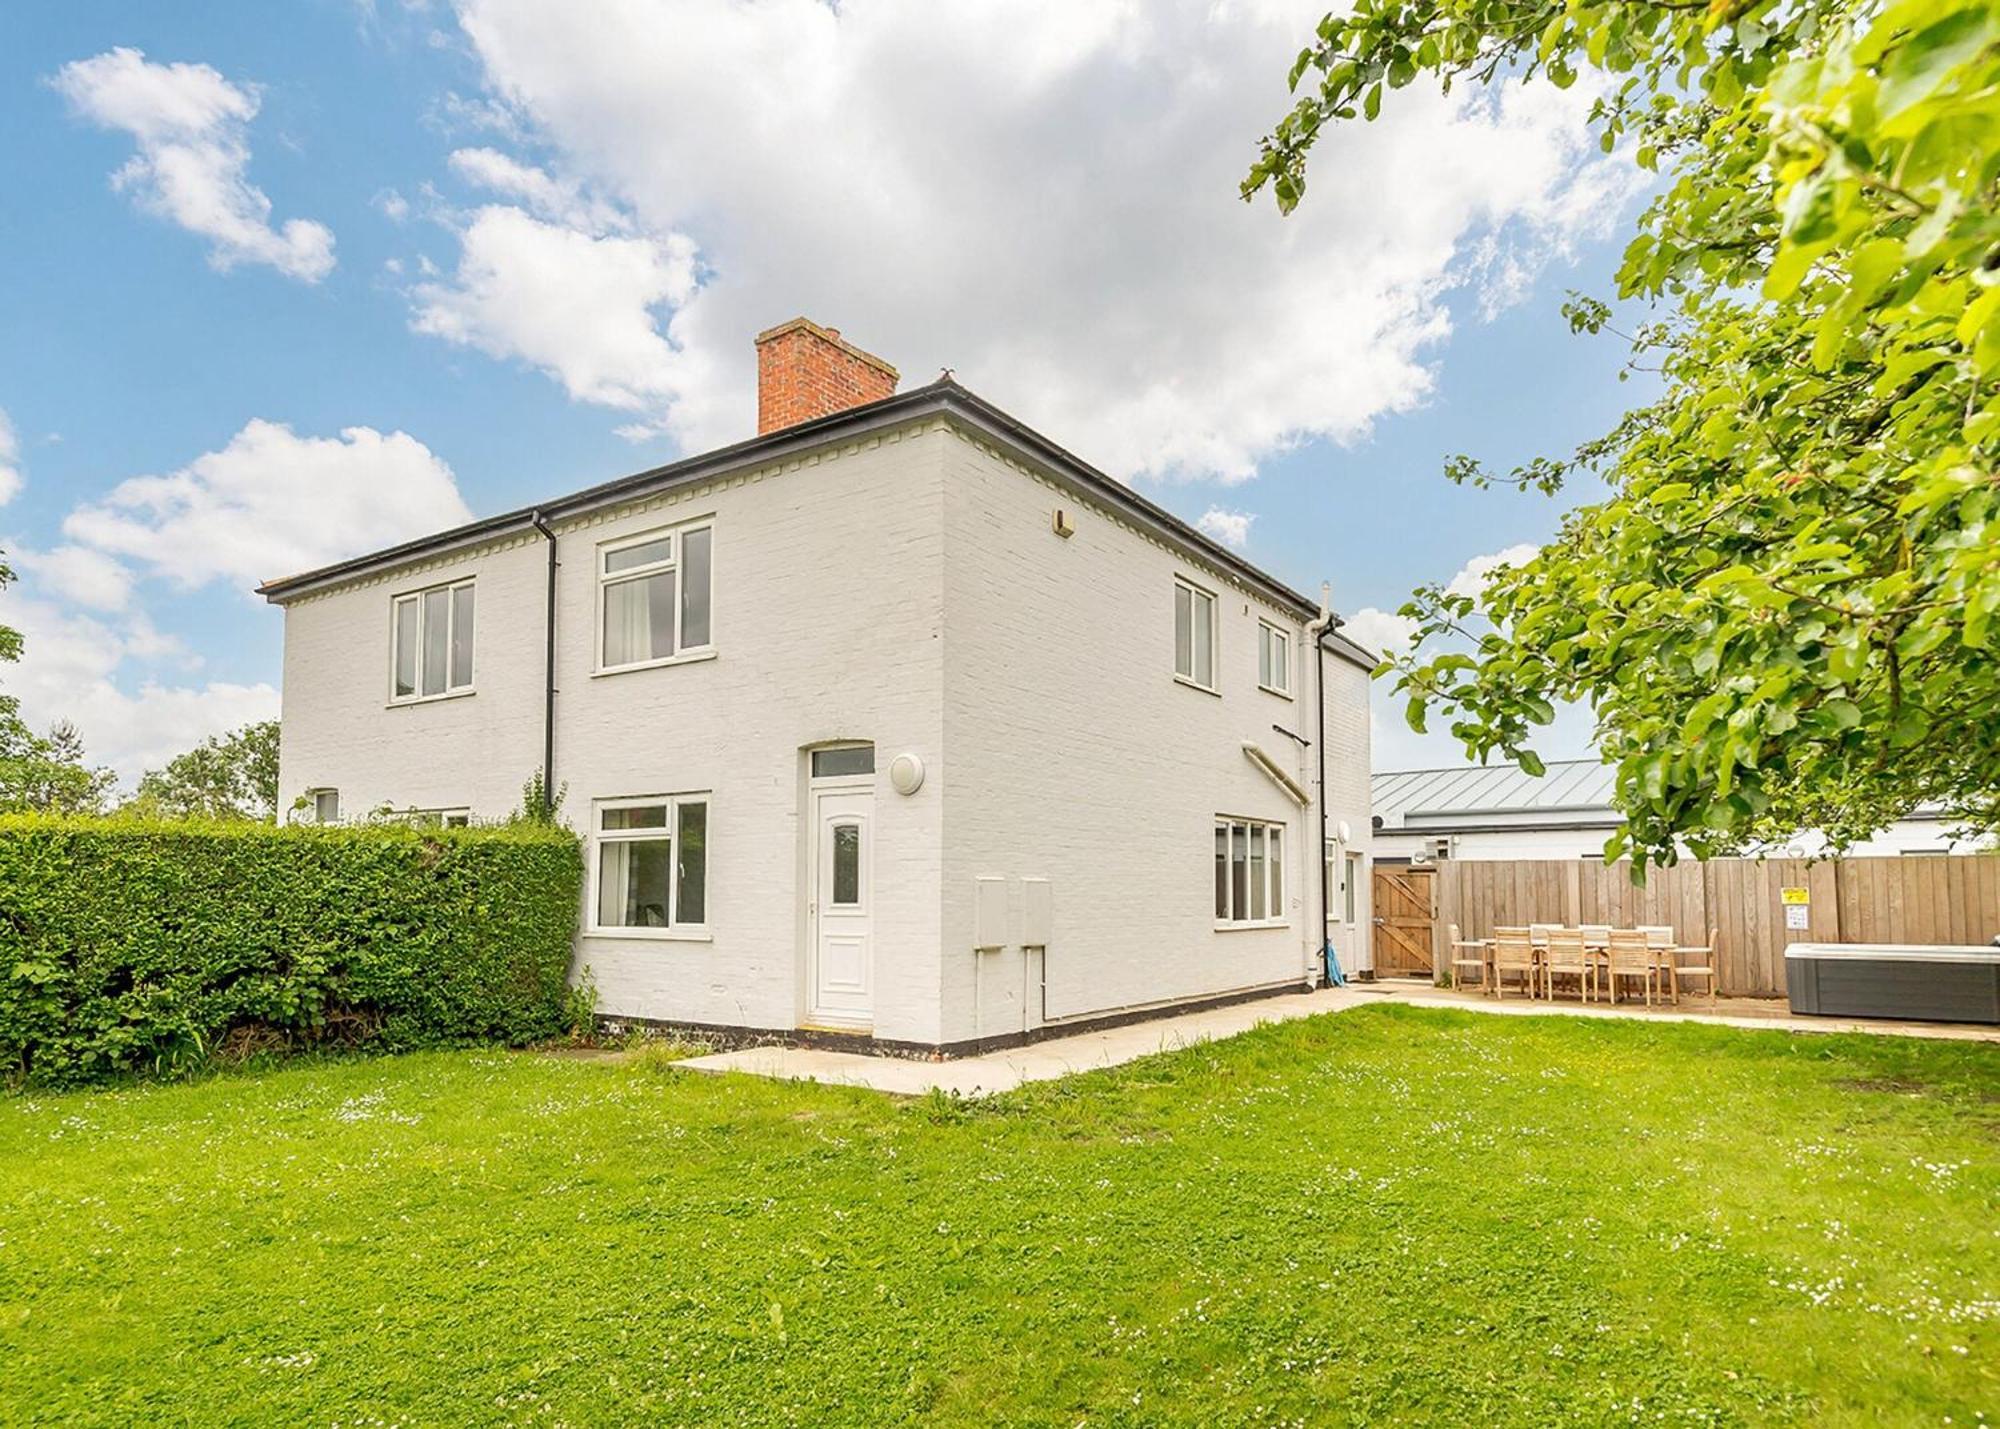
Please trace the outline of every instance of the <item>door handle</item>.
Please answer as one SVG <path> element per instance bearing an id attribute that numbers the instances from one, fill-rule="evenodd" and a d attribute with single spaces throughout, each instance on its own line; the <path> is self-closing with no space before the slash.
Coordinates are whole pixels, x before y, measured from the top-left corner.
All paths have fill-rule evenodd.
<path id="1" fill-rule="evenodd" d="M 1384 926 L 1386 920 L 1382 917 L 1378 916 L 1371 919 L 1372 924 L 1376 926 Z"/>

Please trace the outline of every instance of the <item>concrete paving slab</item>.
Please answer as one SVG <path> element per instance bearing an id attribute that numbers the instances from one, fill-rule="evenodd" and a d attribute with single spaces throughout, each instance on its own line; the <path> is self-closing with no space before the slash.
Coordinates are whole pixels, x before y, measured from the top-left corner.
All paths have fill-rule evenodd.
<path id="1" fill-rule="evenodd" d="M 676 1065 L 704 1073 L 736 1072 L 781 1079 L 858 1086 L 896 1095 L 921 1096 L 937 1089 L 964 1096 L 982 1096 L 1235 1035 L 1263 1024 L 1387 1003 L 1443 1007 L 1496 1015 L 1521 1016 L 1555 1015 L 1621 1019 L 1679 1021 L 1751 1029 L 1817 1033 L 1849 1032 L 2000 1043 L 2000 1028 L 1935 1023 L 1873 1022 L 1788 1015 L 1779 1003 L 1710 1013 L 1685 1003 L 1681 1009 L 1500 1000 L 1411 984 L 1375 983 L 1271 998 L 1044 1041 L 1005 1051 L 945 1061 L 927 1061 L 798 1047 L 757 1047 L 687 1059 Z"/>

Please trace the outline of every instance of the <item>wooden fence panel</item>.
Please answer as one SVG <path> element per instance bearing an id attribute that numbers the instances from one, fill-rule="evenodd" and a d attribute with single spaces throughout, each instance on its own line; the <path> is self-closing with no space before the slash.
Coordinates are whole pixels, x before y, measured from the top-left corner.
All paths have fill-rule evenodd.
<path id="1" fill-rule="evenodd" d="M 1683 943 L 1706 943 L 1713 929 L 1718 952 L 1719 990 L 1728 995 L 1778 996 L 1785 990 L 1785 946 L 1799 941 L 1984 944 L 2000 933 L 2000 855 L 1851 858 L 1843 860 L 1719 859 L 1650 870 L 1646 885 L 1632 885 L 1629 864 L 1605 865 L 1594 860 L 1445 860 L 1436 869 L 1439 938 L 1454 923 L 1465 938 L 1490 938 L 1495 927 L 1538 923 L 1669 924 Z M 1788 927 L 1784 889 L 1806 889 L 1804 928 Z"/>

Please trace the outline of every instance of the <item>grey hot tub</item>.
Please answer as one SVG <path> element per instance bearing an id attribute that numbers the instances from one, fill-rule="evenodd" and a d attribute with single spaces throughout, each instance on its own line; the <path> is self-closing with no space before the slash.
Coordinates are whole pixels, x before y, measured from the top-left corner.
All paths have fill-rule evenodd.
<path id="1" fill-rule="evenodd" d="M 1988 1023 L 2000 1023 L 2000 947 L 1799 943 L 1786 948 L 1787 985 L 1791 1010 L 1803 1014 Z"/>

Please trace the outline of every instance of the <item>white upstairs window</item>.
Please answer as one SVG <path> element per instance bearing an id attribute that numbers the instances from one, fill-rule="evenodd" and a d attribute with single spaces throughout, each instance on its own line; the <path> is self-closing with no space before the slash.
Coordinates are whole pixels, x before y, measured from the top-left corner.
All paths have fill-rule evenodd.
<path id="1" fill-rule="evenodd" d="M 474 620 L 474 581 L 466 580 L 394 597 L 392 604 L 392 702 L 410 702 L 469 692 L 473 686 Z"/>
<path id="2" fill-rule="evenodd" d="M 646 666 L 712 650 L 712 526 L 705 525 L 655 532 L 599 547 L 599 669 L 606 671 Z"/>
<path id="3" fill-rule="evenodd" d="M 1291 638 L 1288 632 L 1267 621 L 1260 620 L 1258 631 L 1259 653 L 1259 684 L 1262 689 L 1281 695 L 1290 696 Z"/>
<path id="4" fill-rule="evenodd" d="M 1215 690 L 1216 600 L 1214 595 L 1178 578 L 1174 586 L 1175 650 L 1175 678 L 1207 690 Z"/>

